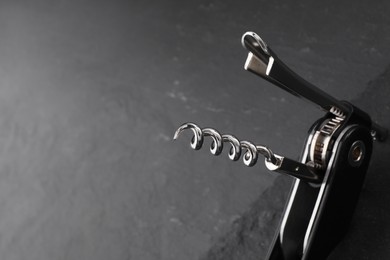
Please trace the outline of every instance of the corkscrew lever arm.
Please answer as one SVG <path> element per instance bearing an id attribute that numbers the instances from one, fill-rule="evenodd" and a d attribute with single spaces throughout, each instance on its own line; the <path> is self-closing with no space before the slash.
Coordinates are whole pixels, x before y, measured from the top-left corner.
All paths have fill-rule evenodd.
<path id="1" fill-rule="evenodd" d="M 242 44 L 249 52 L 244 68 L 289 92 L 296 96 L 301 97 L 312 102 L 328 112 L 333 108 L 335 108 L 347 115 L 352 113 L 350 106 L 349 106 L 333 97 L 305 80 L 286 66 L 257 34 L 253 32 L 246 32 L 242 38 Z M 371 127 L 374 137 L 380 141 L 386 140 L 387 135 L 387 131 L 372 121 Z"/>

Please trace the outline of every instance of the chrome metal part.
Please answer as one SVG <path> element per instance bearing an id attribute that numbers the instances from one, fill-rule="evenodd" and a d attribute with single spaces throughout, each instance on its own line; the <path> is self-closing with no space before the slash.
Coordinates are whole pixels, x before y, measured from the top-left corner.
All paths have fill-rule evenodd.
<path id="1" fill-rule="evenodd" d="M 364 142 L 363 142 L 359 140 L 353 143 L 349 151 L 348 158 L 348 160 L 351 166 L 355 167 L 359 167 L 361 164 L 365 156 L 365 147 Z"/>
<path id="2" fill-rule="evenodd" d="M 341 125 L 345 118 L 344 113 L 334 107 L 329 110 L 334 117 L 325 120 L 319 128 L 315 133 L 311 144 L 309 156 L 311 161 L 318 167 L 322 169 L 326 168 L 332 148 L 333 142 L 332 137 L 336 131 Z"/>
<path id="3" fill-rule="evenodd" d="M 240 142 L 236 137 L 232 135 L 228 135 L 224 134 L 222 137 L 223 142 L 227 142 L 230 143 L 231 147 L 228 155 L 230 160 L 231 159 L 232 161 L 236 161 L 240 158 L 241 154 L 241 146 Z"/>
<path id="4" fill-rule="evenodd" d="M 190 144 L 191 146 L 194 150 L 198 150 L 202 147 L 203 143 L 203 133 L 199 127 L 192 123 L 184 123 L 186 124 L 182 124 L 176 131 L 174 135 L 173 139 L 176 140 L 182 132 L 186 129 L 190 129 L 193 133 L 194 134 Z"/>
<path id="5" fill-rule="evenodd" d="M 372 122 L 371 130 L 371 134 L 373 138 L 374 141 L 378 141 L 382 142 L 386 140 L 388 136 L 388 130 L 382 127 L 376 123 L 374 122 Z"/>
<path id="6" fill-rule="evenodd" d="M 278 160 L 278 164 L 274 164 L 271 162 L 266 160 L 265 163 L 266 167 L 270 170 L 285 174 L 314 183 L 322 182 L 322 175 L 320 175 L 318 170 L 313 164 L 309 163 L 304 164 L 288 158 L 276 155 Z"/>
<path id="7" fill-rule="evenodd" d="M 301 163 L 273 153 L 272 150 L 265 146 L 261 145 L 256 145 L 251 142 L 238 140 L 235 136 L 227 134 L 221 134 L 216 130 L 212 128 L 201 128 L 193 123 L 185 123 L 178 128 L 174 135 L 174 139 L 177 139 L 183 130 L 190 129 L 195 134 L 191 141 L 191 147 L 196 150 L 201 148 L 203 144 L 203 137 L 210 137 L 213 139 L 210 150 L 213 155 L 218 155 L 222 152 L 224 143 L 229 143 L 231 147 L 228 155 L 231 160 L 235 161 L 239 159 L 243 149 L 247 151 L 243 154 L 243 161 L 245 165 L 250 167 L 255 165 L 257 162 L 259 154 L 265 157 L 265 165 L 270 170 L 286 174 L 311 182 L 316 183 L 321 181 L 321 176 L 318 172 L 318 167 L 310 163 L 308 164 Z"/>
<path id="8" fill-rule="evenodd" d="M 268 148 L 264 146 L 260 145 L 255 145 L 248 141 L 242 141 L 238 140 L 235 136 L 229 134 L 225 134 L 221 135 L 218 131 L 212 128 L 201 128 L 193 123 L 184 123 L 177 129 L 174 135 L 173 140 L 177 139 L 184 130 L 189 129 L 195 134 L 191 141 L 191 146 L 195 151 L 201 148 L 203 144 L 204 136 L 211 137 L 213 141 L 210 148 L 211 153 L 215 155 L 219 155 L 222 151 L 223 147 L 223 143 L 226 142 L 230 144 L 231 148 L 228 155 L 231 160 L 235 161 L 239 159 L 241 155 L 243 149 L 247 150 L 245 151 L 243 158 L 244 165 L 251 166 L 255 165 L 258 159 L 258 153 L 264 156 L 266 160 L 276 164 L 278 160 L 274 153 Z"/>
<path id="9" fill-rule="evenodd" d="M 247 60 L 245 64 L 245 69 L 250 71 L 260 76 L 274 84 L 297 96 L 302 97 L 318 105 L 325 110 L 329 112 L 332 107 L 336 107 L 345 113 L 349 113 L 349 109 L 344 104 L 302 78 L 286 66 L 257 34 L 253 32 L 246 32 L 242 38 L 242 44 L 249 52 Z"/>
<path id="10" fill-rule="evenodd" d="M 204 136 L 210 136 L 213 140 L 213 141 L 210 147 L 210 152 L 214 155 L 220 155 L 223 149 L 223 145 L 222 141 L 223 139 L 220 133 L 214 129 L 210 128 L 205 128 L 200 131 L 202 132 Z"/>

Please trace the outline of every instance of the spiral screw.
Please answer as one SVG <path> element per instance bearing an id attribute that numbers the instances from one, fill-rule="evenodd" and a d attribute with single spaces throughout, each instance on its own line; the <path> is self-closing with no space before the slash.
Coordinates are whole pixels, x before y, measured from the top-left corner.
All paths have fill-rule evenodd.
<path id="1" fill-rule="evenodd" d="M 223 149 L 224 143 L 230 143 L 230 148 L 228 156 L 232 161 L 237 161 L 241 156 L 243 148 L 246 151 L 243 156 L 243 161 L 245 165 L 250 167 L 255 165 L 257 162 L 259 154 L 263 155 L 266 159 L 268 161 L 274 164 L 278 164 L 278 160 L 274 153 L 268 148 L 264 146 L 260 145 L 256 145 L 248 141 L 242 141 L 238 140 L 235 136 L 228 134 L 221 134 L 216 130 L 212 128 L 201 128 L 193 123 L 184 123 L 177 129 L 174 135 L 174 139 L 176 140 L 184 130 L 189 129 L 193 132 L 194 136 L 192 138 L 191 143 L 191 147 L 195 150 L 199 149 L 203 146 L 204 137 L 211 137 L 213 141 L 211 144 L 210 151 L 213 155 L 217 155 L 221 154 Z"/>
<path id="2" fill-rule="evenodd" d="M 212 141 L 210 148 L 210 152 L 216 156 L 221 154 L 225 143 L 230 144 L 230 149 L 228 155 L 229 159 L 233 161 L 239 160 L 244 150 L 245 151 L 242 157 L 244 164 L 249 167 L 254 166 L 257 162 L 260 154 L 265 157 L 265 165 L 270 170 L 280 172 L 289 175 L 311 182 L 320 182 L 322 178 L 317 172 L 319 170 L 312 166 L 312 161 L 305 164 L 274 154 L 272 150 L 262 145 L 256 145 L 248 141 L 241 141 L 233 135 L 227 134 L 221 134 L 216 130 L 212 128 L 201 128 L 195 124 L 189 122 L 181 125 L 176 131 L 173 138 L 175 140 L 179 137 L 182 132 L 188 129 L 194 133 L 190 143 L 192 149 L 197 150 L 201 149 L 204 141 L 204 137 L 211 137 Z"/>

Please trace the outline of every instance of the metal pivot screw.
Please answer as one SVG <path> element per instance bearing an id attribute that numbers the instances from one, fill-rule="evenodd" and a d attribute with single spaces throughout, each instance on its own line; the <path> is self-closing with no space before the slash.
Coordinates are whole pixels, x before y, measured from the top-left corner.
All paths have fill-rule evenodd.
<path id="1" fill-rule="evenodd" d="M 348 160 L 351 165 L 351 166 L 356 167 L 360 166 L 365 156 L 365 146 L 363 142 L 359 140 L 353 143 L 349 151 L 348 158 Z"/>

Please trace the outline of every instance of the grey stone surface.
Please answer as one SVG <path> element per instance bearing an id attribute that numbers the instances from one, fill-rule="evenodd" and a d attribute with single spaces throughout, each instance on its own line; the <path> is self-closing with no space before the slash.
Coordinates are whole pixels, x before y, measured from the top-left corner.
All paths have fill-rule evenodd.
<path id="1" fill-rule="evenodd" d="M 240 163 L 232 163 L 224 156 L 213 158 L 205 148 L 197 153 L 188 148 L 189 134 L 172 143 L 173 132 L 182 122 L 191 121 L 270 146 L 274 151 L 292 158 L 298 158 L 308 128 L 323 112 L 242 70 L 246 55 L 240 44 L 240 36 L 247 30 L 257 31 L 288 65 L 309 80 L 338 98 L 362 102 L 375 119 L 388 124 L 388 91 L 384 93 L 387 74 L 382 74 L 389 62 L 390 4 L 381 0 L 375 5 L 370 2 L 310 2 L 293 3 L 288 1 L 150 1 L 3 1 L 0 5 L 0 259 L 197 259 L 211 256 L 231 240 L 240 229 L 250 234 L 247 224 L 253 220 L 260 233 L 255 235 L 256 241 L 232 254 L 235 259 L 262 257 L 272 236 L 291 180 L 269 174 L 262 165 L 247 169 Z M 377 251 L 379 256 L 387 256 L 386 165 L 387 145 L 377 148 L 373 164 L 356 218 L 356 226 L 337 253 L 368 259 Z M 363 238 L 367 235 L 377 237 L 378 247 Z M 368 81 L 383 77 L 381 88 Z M 257 213 L 261 218 L 256 222 Z"/>

